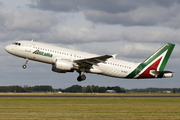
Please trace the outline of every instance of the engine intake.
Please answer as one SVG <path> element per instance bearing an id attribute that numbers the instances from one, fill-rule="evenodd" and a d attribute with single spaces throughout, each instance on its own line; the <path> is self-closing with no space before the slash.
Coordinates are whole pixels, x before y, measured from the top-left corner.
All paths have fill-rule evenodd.
<path id="1" fill-rule="evenodd" d="M 54 63 L 52 66 L 52 71 L 62 73 L 71 72 L 75 71 L 73 69 L 73 63 L 65 60 L 56 59 L 55 65 Z"/>

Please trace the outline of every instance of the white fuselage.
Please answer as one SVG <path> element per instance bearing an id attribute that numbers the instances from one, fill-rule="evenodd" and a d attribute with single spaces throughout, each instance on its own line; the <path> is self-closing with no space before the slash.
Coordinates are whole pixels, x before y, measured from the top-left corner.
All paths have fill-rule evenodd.
<path id="1" fill-rule="evenodd" d="M 20 45 L 16 45 L 14 44 L 6 46 L 6 51 L 16 56 L 32 60 L 50 64 L 54 64 L 56 61 L 56 59 L 66 60 L 71 61 L 90 58 L 96 57 L 100 56 L 99 55 L 73 50 L 60 47 L 48 44 L 40 43 L 41 42 L 27 41 L 19 41 L 17 42 L 21 44 Z M 102 72 L 89 72 L 91 73 L 100 74 L 108 76 L 123 78 L 125 77 L 137 68 L 137 66 L 141 63 L 136 63 L 120 60 L 112 58 L 110 58 L 104 63 L 99 63 L 96 65 L 94 65 L 91 67 L 96 68 Z"/>

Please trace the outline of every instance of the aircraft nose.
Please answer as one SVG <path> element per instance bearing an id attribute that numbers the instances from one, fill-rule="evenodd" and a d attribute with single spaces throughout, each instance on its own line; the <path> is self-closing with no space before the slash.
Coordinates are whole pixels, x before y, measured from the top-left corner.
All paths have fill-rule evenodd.
<path id="1" fill-rule="evenodd" d="M 11 46 L 9 45 L 5 47 L 5 50 L 8 52 L 10 52 L 11 48 Z"/>
<path id="2" fill-rule="evenodd" d="M 5 49 L 7 52 L 12 54 L 16 52 L 15 49 L 15 47 L 11 45 L 7 45 L 5 48 Z"/>

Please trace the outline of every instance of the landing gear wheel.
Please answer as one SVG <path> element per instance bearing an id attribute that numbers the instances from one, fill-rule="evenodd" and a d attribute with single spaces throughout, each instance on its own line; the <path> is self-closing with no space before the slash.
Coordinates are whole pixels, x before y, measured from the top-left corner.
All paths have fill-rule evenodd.
<path id="1" fill-rule="evenodd" d="M 78 82 L 81 82 L 82 81 L 81 76 L 78 76 L 77 79 Z"/>
<path id="2" fill-rule="evenodd" d="M 77 79 L 78 82 L 84 81 L 86 78 L 87 77 L 83 74 L 84 75 L 79 75 Z"/>
<path id="3" fill-rule="evenodd" d="M 28 66 L 24 65 L 22 67 L 23 69 L 27 69 L 25 68 Z"/>
<path id="4" fill-rule="evenodd" d="M 84 74 L 80 76 L 82 80 L 85 80 L 86 78 L 86 76 Z"/>

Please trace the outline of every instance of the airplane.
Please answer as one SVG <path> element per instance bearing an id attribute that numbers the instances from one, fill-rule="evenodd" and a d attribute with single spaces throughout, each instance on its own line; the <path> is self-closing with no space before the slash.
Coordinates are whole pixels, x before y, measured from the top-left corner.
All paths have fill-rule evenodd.
<path id="1" fill-rule="evenodd" d="M 80 82 L 85 80 L 86 78 L 85 73 L 99 74 L 102 75 L 119 78 L 130 78 L 134 79 L 153 78 L 166 78 L 173 77 L 172 71 L 164 71 L 164 69 L 172 52 L 174 48 L 175 44 L 168 43 L 164 45 L 160 48 L 154 53 L 146 59 L 143 61 L 138 63 L 130 62 L 122 60 L 119 60 L 115 58 L 117 54 L 113 55 L 100 55 L 92 54 L 75 50 L 64 48 L 57 46 L 44 43 L 24 40 L 19 41 L 15 42 L 14 43 L 5 47 L 6 51 L 11 54 L 25 59 L 25 64 L 22 66 L 25 70 L 29 59 L 30 60 L 46 63 L 52 65 L 52 71 L 60 73 L 72 72 L 76 71 L 80 74 L 79 75 L 76 79 Z"/>

